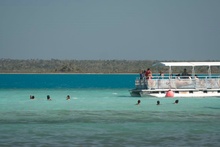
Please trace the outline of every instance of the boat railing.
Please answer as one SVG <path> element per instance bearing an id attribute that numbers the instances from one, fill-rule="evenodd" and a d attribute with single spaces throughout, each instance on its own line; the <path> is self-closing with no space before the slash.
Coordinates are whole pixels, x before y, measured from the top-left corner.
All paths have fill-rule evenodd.
<path id="1" fill-rule="evenodd" d="M 158 76 L 154 76 L 154 77 L 150 79 L 146 79 L 145 77 L 141 79 L 138 76 L 135 81 L 135 85 L 136 89 L 219 89 L 220 87 L 220 76 L 196 76 L 192 77 L 186 76 L 188 77 L 176 76 L 162 76 L 164 77 Z"/>

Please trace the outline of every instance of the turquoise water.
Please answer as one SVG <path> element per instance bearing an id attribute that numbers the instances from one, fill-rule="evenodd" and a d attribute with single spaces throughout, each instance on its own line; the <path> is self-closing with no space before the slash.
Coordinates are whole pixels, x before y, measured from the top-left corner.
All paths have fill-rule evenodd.
<path id="1" fill-rule="evenodd" d="M 78 79 L 76 75 L 61 75 L 51 76 L 35 75 L 39 82 L 34 81 L 35 86 L 28 86 L 31 75 L 20 75 L 22 80 L 12 77 L 6 78 L 7 76 L 1 79 L 2 83 L 0 91 L 0 146 L 95 146 L 184 146 L 219 146 L 220 140 L 220 98 L 179 98 L 179 104 L 173 104 L 176 98 L 146 98 L 130 97 L 129 93 L 130 85 L 126 88 L 124 82 L 133 80 L 134 75 L 108 75 L 102 76 L 98 75 L 94 75 L 86 77 L 80 76 L 80 78 L 85 78 L 90 81 L 95 78 L 98 78 L 91 85 L 86 87 L 82 81 L 81 87 L 74 86 L 75 82 L 61 88 L 62 81 L 58 80 L 67 78 Z M 123 82 L 114 83 L 115 79 L 123 79 Z M 135 105 L 138 99 L 142 100 L 140 105 Z M 100 86 L 103 83 L 109 83 L 108 87 Z M 46 95 L 50 95 L 51 101 L 46 100 Z M 29 99 L 30 94 L 35 96 L 34 100 Z M 71 96 L 71 100 L 66 100 L 67 95 Z M 160 101 L 161 105 L 156 105 L 156 100 Z M 10 79 L 10 83 L 4 82 Z M 23 82 L 24 85 L 19 85 Z"/>

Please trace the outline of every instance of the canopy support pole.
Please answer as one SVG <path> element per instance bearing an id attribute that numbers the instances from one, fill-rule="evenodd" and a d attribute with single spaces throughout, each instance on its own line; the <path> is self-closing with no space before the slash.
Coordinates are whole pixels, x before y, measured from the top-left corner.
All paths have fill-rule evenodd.
<path id="1" fill-rule="evenodd" d="M 211 78 L 211 67 L 209 65 L 208 72 L 209 78 Z"/>
<path id="2" fill-rule="evenodd" d="M 171 84 L 172 74 L 172 70 L 170 65 L 169 68 L 169 89 L 171 89 Z"/>
<path id="3" fill-rule="evenodd" d="M 193 80 L 195 77 L 195 70 L 193 65 L 192 67 L 192 74 Z"/>

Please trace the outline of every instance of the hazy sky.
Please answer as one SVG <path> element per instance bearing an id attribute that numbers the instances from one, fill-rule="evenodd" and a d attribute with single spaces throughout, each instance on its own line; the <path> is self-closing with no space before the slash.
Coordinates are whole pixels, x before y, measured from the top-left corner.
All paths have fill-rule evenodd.
<path id="1" fill-rule="evenodd" d="M 0 58 L 23 59 L 74 59 L 78 60 L 91 59 L 101 59 L 109 60 L 113 59 L 126 60 L 220 60 L 220 0 L 0 0 Z"/>

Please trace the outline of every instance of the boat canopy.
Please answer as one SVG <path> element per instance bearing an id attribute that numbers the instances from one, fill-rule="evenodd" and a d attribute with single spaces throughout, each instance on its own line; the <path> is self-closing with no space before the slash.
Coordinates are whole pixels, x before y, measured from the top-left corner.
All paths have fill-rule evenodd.
<path id="1" fill-rule="evenodd" d="M 155 66 L 169 66 L 169 75 L 173 74 L 172 73 L 172 71 L 171 67 L 174 66 L 180 66 L 178 67 L 183 66 L 188 66 L 192 67 L 192 74 L 193 78 L 195 76 L 195 72 L 194 67 L 199 66 L 206 66 L 210 67 L 208 69 L 208 75 L 211 76 L 211 66 L 220 66 L 220 62 L 159 62 L 159 63 L 152 65 Z"/>
<path id="2" fill-rule="evenodd" d="M 220 66 L 220 62 L 161 62 L 155 65 L 168 66 L 189 66 L 193 67 L 198 66 Z"/>

